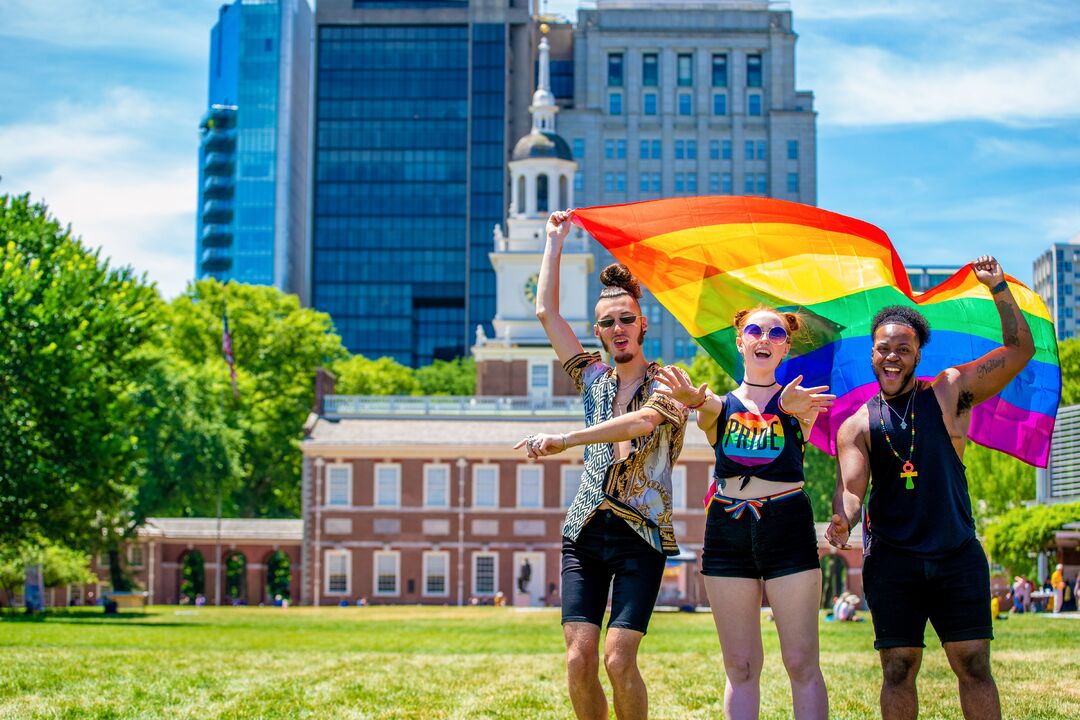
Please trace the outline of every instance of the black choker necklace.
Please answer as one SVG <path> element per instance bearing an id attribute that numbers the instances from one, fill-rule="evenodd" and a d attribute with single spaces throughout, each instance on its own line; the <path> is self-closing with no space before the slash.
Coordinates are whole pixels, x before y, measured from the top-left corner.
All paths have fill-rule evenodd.
<path id="1" fill-rule="evenodd" d="M 755 387 L 761 387 L 766 388 L 771 387 L 778 384 L 778 382 L 774 380 L 774 381 L 768 384 L 759 384 L 750 382 L 744 378 L 742 382 L 743 384 Z"/>

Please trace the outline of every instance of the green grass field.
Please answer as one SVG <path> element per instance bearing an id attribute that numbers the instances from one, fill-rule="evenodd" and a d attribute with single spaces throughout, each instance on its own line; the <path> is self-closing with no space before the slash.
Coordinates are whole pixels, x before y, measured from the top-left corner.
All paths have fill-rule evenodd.
<path id="1" fill-rule="evenodd" d="M 516 611 L 508 608 L 425 608 L 409 607 L 250 609 L 158 607 L 110 618 L 89 607 L 35 621 L 7 618 L 0 621 L 0 718 L 569 718 L 573 715 L 564 686 L 561 630 L 557 610 Z M 1006 718 L 1080 718 L 1080 620 L 1027 616 L 997 622 L 993 659 Z M 723 673 L 718 645 L 709 614 L 656 614 L 641 652 L 653 718 L 722 718 Z M 832 718 L 876 718 L 879 672 L 869 624 L 821 623 L 823 668 L 830 696 Z M 961 718 L 954 681 L 931 630 L 920 682 L 921 718 Z M 791 717 L 789 689 L 780 660 L 775 627 L 765 622 L 766 663 L 763 680 L 762 718 Z"/>

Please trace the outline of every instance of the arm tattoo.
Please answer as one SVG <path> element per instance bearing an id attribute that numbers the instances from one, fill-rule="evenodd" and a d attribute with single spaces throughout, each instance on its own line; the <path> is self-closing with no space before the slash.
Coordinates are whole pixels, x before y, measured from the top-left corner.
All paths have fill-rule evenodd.
<path id="1" fill-rule="evenodd" d="M 977 367 L 977 376 L 980 380 L 993 371 L 1004 366 L 1005 362 L 1004 357 L 992 357 Z"/>
<path id="2" fill-rule="evenodd" d="M 1004 344 L 1007 346 L 1014 346 L 1019 345 L 1019 331 L 1017 319 L 1012 305 L 1004 300 L 999 300 L 996 303 L 1001 319 Z"/>
<path id="3" fill-rule="evenodd" d="M 973 405 L 974 399 L 974 395 L 970 391 L 964 390 L 960 394 L 958 400 L 956 413 L 958 417 L 962 415 L 966 411 L 970 410 Z"/>

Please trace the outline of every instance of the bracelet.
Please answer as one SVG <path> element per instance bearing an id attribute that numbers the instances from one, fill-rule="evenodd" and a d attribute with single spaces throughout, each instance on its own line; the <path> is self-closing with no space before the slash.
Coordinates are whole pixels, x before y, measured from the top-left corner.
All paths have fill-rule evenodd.
<path id="1" fill-rule="evenodd" d="M 991 288 L 990 289 L 991 293 L 995 295 L 1001 292 L 1008 290 L 1008 285 L 1006 281 L 1002 280 Z"/>
<path id="2" fill-rule="evenodd" d="M 784 413 L 791 417 L 795 418 L 804 424 L 808 424 L 810 421 L 807 419 L 794 415 L 785 409 L 782 404 L 782 398 L 777 397 L 777 404 L 779 409 Z"/>
<path id="3" fill-rule="evenodd" d="M 567 433 L 566 435 L 565 433 L 560 435 L 561 440 L 563 445 L 562 450 L 564 451 L 568 448 L 568 444 Z"/>
<path id="4" fill-rule="evenodd" d="M 704 399 L 700 402 L 696 404 L 692 405 L 686 405 L 687 409 L 692 410 L 696 410 L 700 408 L 705 405 L 708 399 L 707 394 Z"/>

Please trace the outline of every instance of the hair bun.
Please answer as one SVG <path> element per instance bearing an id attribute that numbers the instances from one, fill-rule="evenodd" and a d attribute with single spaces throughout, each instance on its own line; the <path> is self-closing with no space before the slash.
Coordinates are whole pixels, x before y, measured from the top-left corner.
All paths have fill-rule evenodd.
<path id="1" fill-rule="evenodd" d="M 604 286 L 609 287 L 620 288 L 636 299 L 640 299 L 642 295 L 640 284 L 627 267 L 620 263 L 613 263 L 604 268 L 600 274 L 600 281 Z"/>

